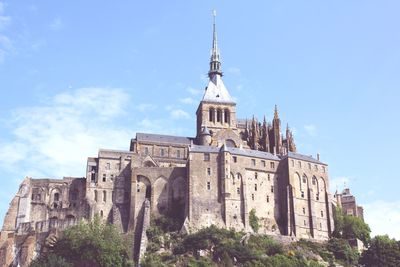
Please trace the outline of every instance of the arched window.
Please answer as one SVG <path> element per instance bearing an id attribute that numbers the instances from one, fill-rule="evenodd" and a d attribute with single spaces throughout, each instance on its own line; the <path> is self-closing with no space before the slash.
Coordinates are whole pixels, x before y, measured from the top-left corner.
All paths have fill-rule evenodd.
<path id="1" fill-rule="evenodd" d="M 106 202 L 106 191 L 103 191 L 103 202 Z"/>
<path id="2" fill-rule="evenodd" d="M 222 122 L 222 112 L 219 108 L 217 111 L 217 122 Z"/>
<path id="3" fill-rule="evenodd" d="M 102 218 L 104 214 L 103 215 L 103 210 L 101 210 L 100 213 L 101 218 Z"/>
<path id="4" fill-rule="evenodd" d="M 209 113 L 209 121 L 212 121 L 210 122 L 214 121 L 215 112 L 214 108 L 210 108 Z"/>
<path id="5" fill-rule="evenodd" d="M 58 192 L 54 194 L 54 201 L 59 201 L 59 193 Z"/>
<path id="6" fill-rule="evenodd" d="M 98 200 L 97 190 L 95 190 L 94 193 L 94 199 L 96 203 Z"/>
<path id="7" fill-rule="evenodd" d="M 228 109 L 225 109 L 224 112 L 224 121 L 225 123 L 229 123 L 230 119 L 230 113 Z"/>

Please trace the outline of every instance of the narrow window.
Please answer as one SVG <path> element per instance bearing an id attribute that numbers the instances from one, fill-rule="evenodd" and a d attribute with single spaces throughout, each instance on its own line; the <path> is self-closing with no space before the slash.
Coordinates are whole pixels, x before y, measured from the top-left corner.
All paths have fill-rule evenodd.
<path id="1" fill-rule="evenodd" d="M 256 160 L 255 159 L 251 159 L 252 166 L 255 166 L 256 164 Z"/>
<path id="2" fill-rule="evenodd" d="M 254 190 L 257 191 L 257 184 L 254 185 Z"/>
<path id="3" fill-rule="evenodd" d="M 59 201 L 59 193 L 55 193 L 54 196 L 54 201 Z"/>
<path id="4" fill-rule="evenodd" d="M 306 220 L 304 220 L 304 226 L 308 225 L 306 224 Z"/>
<path id="5" fill-rule="evenodd" d="M 305 176 L 304 175 L 302 180 L 304 184 L 305 183 L 307 182 L 307 181 Z"/>
<path id="6" fill-rule="evenodd" d="M 321 211 L 321 217 L 324 217 L 324 213 L 325 212 Z"/>
<path id="7" fill-rule="evenodd" d="M 144 153 L 145 155 L 149 155 L 149 148 L 147 147 L 144 148 Z"/>
<path id="8" fill-rule="evenodd" d="M 304 191 L 301 191 L 301 197 L 304 198 Z"/>
<path id="9" fill-rule="evenodd" d="M 221 122 L 222 120 L 222 111 L 218 109 L 217 112 L 217 122 Z"/>
<path id="10" fill-rule="evenodd" d="M 324 166 L 323 165 L 322 169 L 325 174 L 325 172 L 326 170 Z"/>
<path id="11" fill-rule="evenodd" d="M 103 210 L 101 210 L 100 213 L 101 218 L 103 218 Z"/>
<path id="12" fill-rule="evenodd" d="M 110 170 L 110 166 L 111 168 L 110 163 L 106 163 L 106 169 L 109 170 Z"/>
<path id="13" fill-rule="evenodd" d="M 214 115 L 215 117 L 214 112 L 215 112 L 213 108 L 212 107 L 209 111 L 209 121 L 212 122 L 214 121 Z"/>
<path id="14" fill-rule="evenodd" d="M 316 195 L 316 199 L 318 202 L 319 198 L 319 193 L 317 193 Z"/>
<path id="15" fill-rule="evenodd" d="M 255 179 L 258 179 L 258 174 L 259 173 L 255 172 Z"/>
<path id="16" fill-rule="evenodd" d="M 263 167 L 266 167 L 266 161 L 264 160 L 261 161 Z"/>
<path id="17" fill-rule="evenodd" d="M 210 182 L 207 182 L 207 190 L 210 190 L 211 188 L 211 186 Z"/>
<path id="18" fill-rule="evenodd" d="M 97 191 L 96 189 L 94 192 L 94 199 L 96 203 L 98 200 Z"/>
<path id="19" fill-rule="evenodd" d="M 305 208 L 303 206 L 303 210 L 302 208 L 303 211 L 303 214 L 305 214 Z"/>
<path id="20" fill-rule="evenodd" d="M 295 164 L 294 160 L 291 160 L 292 166 L 293 168 L 295 165 Z"/>
<path id="21" fill-rule="evenodd" d="M 229 110 L 227 109 L 225 109 L 224 116 L 224 122 L 227 123 L 229 122 Z"/>
<path id="22" fill-rule="evenodd" d="M 316 185 L 316 179 L 317 178 L 313 177 L 312 182 L 313 185 Z"/>
<path id="23" fill-rule="evenodd" d="M 271 193 L 275 192 L 274 191 L 274 186 L 271 186 Z"/>
<path id="24" fill-rule="evenodd" d="M 103 202 L 106 202 L 106 191 L 103 191 Z"/>
<path id="25" fill-rule="evenodd" d="M 240 187 L 237 187 L 237 194 L 240 194 Z"/>
<path id="26" fill-rule="evenodd" d="M 160 153 L 161 157 L 164 157 L 165 153 L 165 149 L 163 148 L 161 148 Z"/>
<path id="27" fill-rule="evenodd" d="M 269 195 L 268 194 L 266 199 L 268 204 L 269 202 Z"/>
<path id="28" fill-rule="evenodd" d="M 177 158 L 180 158 L 181 156 L 180 152 L 182 151 L 178 150 L 177 151 Z"/>
<path id="29" fill-rule="evenodd" d="M 235 156 L 233 156 L 233 162 L 236 163 L 237 161 L 237 157 Z"/>
<path id="30" fill-rule="evenodd" d="M 95 182 L 96 176 L 95 172 L 91 172 L 91 181 L 94 182 Z"/>
<path id="31" fill-rule="evenodd" d="M 275 168 L 275 163 L 274 162 L 270 162 L 270 168 L 273 169 Z"/>
<path id="32" fill-rule="evenodd" d="M 268 172 L 267 178 L 269 182 L 270 180 L 270 174 Z"/>
<path id="33" fill-rule="evenodd" d="M 106 174 L 103 174 L 103 182 L 106 182 Z"/>
<path id="34" fill-rule="evenodd" d="M 302 166 L 301 161 L 298 161 L 298 167 L 301 168 Z"/>
<path id="35" fill-rule="evenodd" d="M 140 192 L 140 187 L 138 183 L 136 187 L 137 187 L 137 192 Z"/>
<path id="36" fill-rule="evenodd" d="M 252 200 L 254 200 L 254 194 L 252 194 L 251 198 L 252 196 Z"/>
<path id="37" fill-rule="evenodd" d="M 207 168 L 207 173 L 210 177 L 211 173 L 211 168 Z"/>
<path id="38" fill-rule="evenodd" d="M 204 161 L 210 161 L 210 153 L 204 153 Z"/>

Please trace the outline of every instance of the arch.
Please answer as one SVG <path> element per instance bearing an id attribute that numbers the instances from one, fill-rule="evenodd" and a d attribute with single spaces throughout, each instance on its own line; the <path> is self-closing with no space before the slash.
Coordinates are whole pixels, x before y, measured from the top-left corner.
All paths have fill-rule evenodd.
<path id="1" fill-rule="evenodd" d="M 167 180 L 165 177 L 161 176 L 154 182 L 153 188 L 154 192 L 154 204 L 156 204 L 157 209 L 160 214 L 162 214 L 166 212 L 168 207 L 168 185 Z"/>
<path id="2" fill-rule="evenodd" d="M 230 123 L 230 113 L 229 109 L 225 109 L 224 112 L 224 123 Z"/>
<path id="3" fill-rule="evenodd" d="M 215 110 L 212 106 L 209 110 L 209 120 L 210 122 L 214 122 L 215 114 Z"/>
<path id="4" fill-rule="evenodd" d="M 222 110 L 221 109 L 217 109 L 217 122 L 221 122 L 220 123 L 222 122 Z"/>
<path id="5" fill-rule="evenodd" d="M 236 147 L 236 144 L 234 140 L 230 139 L 226 139 L 225 142 L 227 147 Z"/>

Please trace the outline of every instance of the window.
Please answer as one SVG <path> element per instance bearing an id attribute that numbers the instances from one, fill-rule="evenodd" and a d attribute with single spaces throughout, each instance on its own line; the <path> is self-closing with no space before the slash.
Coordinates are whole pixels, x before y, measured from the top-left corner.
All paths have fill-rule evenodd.
<path id="1" fill-rule="evenodd" d="M 298 167 L 301 168 L 302 166 L 301 161 L 298 161 Z"/>
<path id="2" fill-rule="evenodd" d="M 313 185 L 316 185 L 316 179 L 317 178 L 313 177 L 312 182 Z"/>
<path id="3" fill-rule="evenodd" d="M 268 194 L 266 200 L 268 204 L 269 202 L 269 196 Z"/>
<path id="4" fill-rule="evenodd" d="M 207 190 L 211 190 L 211 186 L 210 182 L 207 182 Z"/>
<path id="5" fill-rule="evenodd" d="M 96 178 L 96 173 L 95 172 L 91 172 L 91 182 L 95 182 Z"/>
<path id="6" fill-rule="evenodd" d="M 104 192 L 103 190 L 103 202 L 106 202 L 107 198 L 107 196 L 105 195 L 107 195 L 105 190 Z"/>
<path id="7" fill-rule="evenodd" d="M 177 151 L 177 158 L 180 158 L 181 157 L 181 153 L 180 152 L 182 151 L 178 150 Z"/>
<path id="8" fill-rule="evenodd" d="M 233 156 L 233 162 L 236 163 L 237 161 L 237 157 L 235 156 Z"/>
<path id="9" fill-rule="evenodd" d="M 217 112 L 217 122 L 222 122 L 222 111 L 218 109 Z"/>
<path id="10" fill-rule="evenodd" d="M 304 206 L 303 208 L 302 211 L 303 209 L 303 214 L 306 214 Z"/>
<path id="11" fill-rule="evenodd" d="M 144 153 L 145 155 L 149 155 L 149 148 L 147 147 L 144 148 Z"/>
<path id="12" fill-rule="evenodd" d="M 255 172 L 255 179 L 258 179 L 258 174 L 259 173 Z"/>
<path id="13" fill-rule="evenodd" d="M 204 153 L 204 161 L 210 161 L 210 153 Z"/>
<path id="14" fill-rule="evenodd" d="M 94 192 L 94 199 L 96 203 L 98 200 L 97 191 L 96 189 Z"/>
<path id="15" fill-rule="evenodd" d="M 240 194 L 240 187 L 237 187 L 237 194 Z"/>
<path id="16" fill-rule="evenodd" d="M 104 216 L 103 211 L 104 210 L 101 210 L 100 213 L 101 218 L 103 218 L 103 214 Z"/>
<path id="17" fill-rule="evenodd" d="M 318 165 L 314 165 L 315 172 L 316 171 L 318 171 Z"/>
<path id="18" fill-rule="evenodd" d="M 114 179 L 114 175 L 112 173 L 110 176 L 111 181 L 115 180 Z"/>
<path id="19" fill-rule="evenodd" d="M 257 184 L 254 185 L 254 190 L 257 191 Z"/>
<path id="20" fill-rule="evenodd" d="M 160 153 L 161 157 L 164 157 L 165 153 L 165 149 L 163 148 L 161 148 Z"/>
<path id="21" fill-rule="evenodd" d="M 103 174 L 103 182 L 106 182 L 106 174 Z"/>
<path id="22" fill-rule="evenodd" d="M 304 175 L 302 180 L 304 184 L 305 182 L 306 184 L 307 180 L 305 176 Z"/>
<path id="23" fill-rule="evenodd" d="M 137 186 L 137 192 L 140 192 L 140 187 L 138 183 Z"/>
<path id="24" fill-rule="evenodd" d="M 212 107 L 209 111 L 209 120 L 210 122 L 214 121 L 215 112 L 213 108 Z"/>
<path id="25" fill-rule="evenodd" d="M 304 198 L 304 191 L 301 191 L 301 197 Z"/>
<path id="26" fill-rule="evenodd" d="M 271 193 L 275 192 L 274 191 L 274 186 L 271 186 Z"/>
<path id="27" fill-rule="evenodd" d="M 325 212 L 321 211 L 321 217 L 324 217 L 324 213 Z"/>
<path id="28" fill-rule="evenodd" d="M 291 160 L 292 166 L 293 168 L 295 165 L 295 164 L 294 160 Z"/>
<path id="29" fill-rule="evenodd" d="M 267 176 L 268 180 L 269 182 L 270 180 L 270 176 L 269 172 Z"/>
<path id="30" fill-rule="evenodd" d="M 322 169 L 325 174 L 326 170 L 324 166 L 323 165 Z"/>
<path id="31" fill-rule="evenodd" d="M 319 198 L 319 193 L 317 193 L 316 195 L 316 199 L 318 202 Z"/>
<path id="32" fill-rule="evenodd" d="M 274 162 L 270 162 L 270 168 L 273 169 L 275 168 L 275 163 Z"/>
<path id="33" fill-rule="evenodd" d="M 263 167 L 266 167 L 266 163 L 265 160 L 262 160 L 261 163 Z"/>
<path id="34" fill-rule="evenodd" d="M 254 194 L 252 194 L 251 197 L 254 202 Z"/>
<path id="35" fill-rule="evenodd" d="M 253 167 L 254 166 L 256 165 L 256 160 L 255 159 L 251 159 L 251 163 Z"/>
<path id="36" fill-rule="evenodd" d="M 207 174 L 210 175 L 211 175 L 211 168 L 207 168 Z"/>
<path id="37" fill-rule="evenodd" d="M 111 169 L 110 163 L 106 163 L 106 170 L 110 170 L 110 167 Z"/>
<path id="38" fill-rule="evenodd" d="M 306 224 L 306 220 L 304 220 L 304 226 L 308 225 Z"/>
<path id="39" fill-rule="evenodd" d="M 59 201 L 59 193 L 55 193 L 54 196 L 54 201 Z"/>
<path id="40" fill-rule="evenodd" d="M 230 113 L 229 115 L 229 111 L 230 110 L 226 109 L 224 111 L 224 121 L 225 123 L 229 123 L 229 117 Z"/>

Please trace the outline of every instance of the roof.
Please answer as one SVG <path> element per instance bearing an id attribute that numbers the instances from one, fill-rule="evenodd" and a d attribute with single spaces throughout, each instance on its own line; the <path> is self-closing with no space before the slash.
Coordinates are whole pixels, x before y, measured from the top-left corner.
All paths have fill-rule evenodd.
<path id="1" fill-rule="evenodd" d="M 302 154 L 291 152 L 289 152 L 287 156 L 284 157 L 288 157 L 297 159 L 302 160 L 319 164 L 328 165 L 316 159 L 311 156 L 307 156 Z"/>
<path id="2" fill-rule="evenodd" d="M 226 103 L 235 104 L 234 100 L 233 100 L 225 86 L 220 75 L 215 75 L 210 79 L 205 91 L 202 101 L 216 102 L 221 103 Z"/>
<path id="3" fill-rule="evenodd" d="M 192 138 L 179 136 L 163 135 L 157 134 L 141 133 L 137 133 L 136 135 L 136 139 L 138 142 L 142 142 L 163 143 L 167 143 L 185 145 L 190 145 L 191 143 Z"/>
<path id="4" fill-rule="evenodd" d="M 249 157 L 253 157 L 272 160 L 275 160 L 280 161 L 279 157 L 276 156 L 268 152 L 266 152 L 255 150 L 240 148 L 235 148 L 226 146 L 225 149 L 230 153 L 234 155 L 240 155 Z M 212 153 L 217 153 L 219 152 L 221 148 L 219 147 L 211 146 L 207 146 L 193 145 L 189 147 L 189 151 L 191 152 Z"/>

